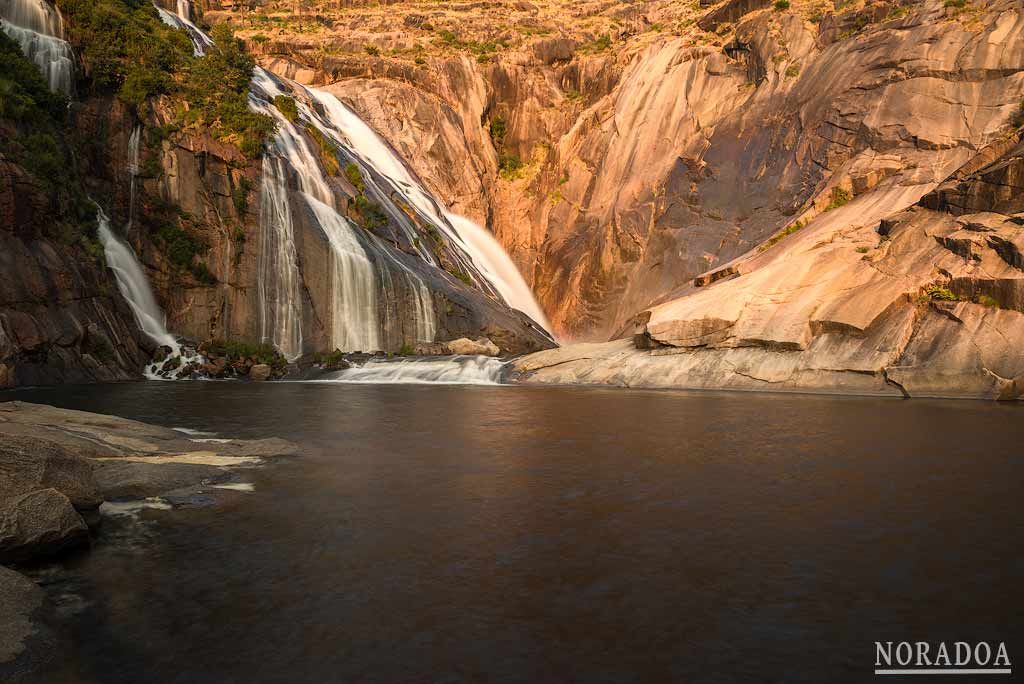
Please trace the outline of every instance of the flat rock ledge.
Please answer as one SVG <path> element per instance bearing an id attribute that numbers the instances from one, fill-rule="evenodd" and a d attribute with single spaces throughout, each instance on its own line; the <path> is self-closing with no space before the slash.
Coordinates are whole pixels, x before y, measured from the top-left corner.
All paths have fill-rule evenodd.
<path id="1" fill-rule="evenodd" d="M 0 564 L 44 561 L 69 550 L 90 545 L 91 529 L 99 523 L 104 506 L 122 507 L 154 497 L 186 497 L 203 487 L 231 485 L 238 469 L 260 465 L 267 459 L 298 454 L 297 445 L 278 438 L 255 440 L 196 439 L 175 430 L 118 417 L 15 401 L 0 404 Z M 36 617 L 45 603 L 42 591 L 29 578 L 0 565 L 0 681 L 20 681 L 44 654 L 34 646 L 46 632 Z"/>

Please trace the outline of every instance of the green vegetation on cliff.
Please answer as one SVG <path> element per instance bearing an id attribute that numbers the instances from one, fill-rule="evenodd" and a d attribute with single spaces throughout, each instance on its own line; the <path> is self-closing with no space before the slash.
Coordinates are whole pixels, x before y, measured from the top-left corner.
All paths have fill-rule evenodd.
<path id="1" fill-rule="evenodd" d="M 193 57 L 191 41 L 186 32 L 164 25 L 150 0 L 56 0 L 64 16 L 69 38 L 82 62 L 89 89 L 93 94 L 114 94 L 142 111 L 152 97 L 168 96 L 180 102 L 178 117 L 183 124 L 207 126 L 222 141 L 234 143 L 249 157 L 258 155 L 262 142 L 275 130 L 272 119 L 249 109 L 247 102 L 249 84 L 254 64 L 228 26 L 219 24 L 210 32 L 215 44 L 204 57 Z"/>

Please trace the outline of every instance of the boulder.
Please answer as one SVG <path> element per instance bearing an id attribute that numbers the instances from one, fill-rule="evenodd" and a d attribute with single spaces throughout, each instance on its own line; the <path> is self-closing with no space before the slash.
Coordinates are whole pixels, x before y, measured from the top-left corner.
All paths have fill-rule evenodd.
<path id="1" fill-rule="evenodd" d="M 43 592 L 34 582 L 14 571 L 0 566 L 0 678 L 7 682 L 9 673 L 4 667 L 22 655 L 26 648 L 26 642 L 35 630 L 30 617 L 42 605 L 44 598 Z"/>
<path id="2" fill-rule="evenodd" d="M 254 381 L 264 381 L 269 379 L 272 371 L 271 367 L 266 364 L 257 364 L 252 367 L 249 372 L 249 378 Z"/>
<path id="3" fill-rule="evenodd" d="M 34 557 L 54 555 L 66 549 L 88 543 L 88 526 L 67 497 L 55 489 L 49 488 L 35 491 L 21 495 L 7 501 L 0 510 L 0 562 L 12 562 Z"/>
<path id="4" fill-rule="evenodd" d="M 471 340 L 467 338 L 460 338 L 446 343 L 446 347 L 449 353 L 455 355 L 473 355 L 496 356 L 500 356 L 500 350 L 489 338 L 483 337 L 476 340 Z"/>
<path id="5" fill-rule="evenodd" d="M 96 508 L 103 502 L 89 462 L 54 441 L 19 435 L 4 435 L 0 448 L 0 503 L 36 490 L 52 488 L 66 496 L 75 508 L 87 510 Z"/>

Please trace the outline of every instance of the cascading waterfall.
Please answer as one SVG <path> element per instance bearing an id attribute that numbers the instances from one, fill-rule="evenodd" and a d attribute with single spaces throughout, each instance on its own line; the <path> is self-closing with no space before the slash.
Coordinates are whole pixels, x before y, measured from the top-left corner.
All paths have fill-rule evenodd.
<path id="1" fill-rule="evenodd" d="M 277 156 L 266 155 L 263 160 L 259 221 L 261 239 L 258 262 L 259 273 L 257 294 L 260 305 L 260 340 L 272 343 L 287 359 L 293 360 L 302 354 L 302 306 L 300 280 L 291 211 L 288 200 L 285 162 Z"/>
<path id="2" fill-rule="evenodd" d="M 166 328 L 164 314 L 157 303 L 144 272 L 130 246 L 118 238 L 112 231 L 109 218 L 97 204 L 98 237 L 104 250 L 106 263 L 114 274 L 120 292 L 129 305 L 142 332 L 159 347 L 166 348 L 165 358 L 161 361 L 150 364 L 145 371 L 146 376 L 152 379 L 176 379 L 182 369 L 193 363 L 203 361 L 193 350 L 184 349 L 178 341 Z"/>
<path id="3" fill-rule="evenodd" d="M 403 192 L 413 205 L 433 221 L 458 246 L 468 254 L 477 269 L 508 305 L 525 313 L 546 330 L 550 330 L 550 324 L 522 276 L 505 251 L 490 233 L 466 218 L 449 212 L 423 188 L 394 150 L 367 124 L 331 93 L 313 88 L 306 88 L 307 92 L 322 106 L 327 120 L 361 159 Z"/>
<path id="4" fill-rule="evenodd" d="M 374 267 L 356 238 L 354 230 L 348 220 L 332 208 L 307 195 L 306 200 L 327 236 L 333 250 L 332 286 L 334 307 L 332 313 L 332 343 L 335 349 L 350 351 L 373 351 L 381 349 L 379 312 L 377 300 L 377 280 Z"/>
<path id="5" fill-rule="evenodd" d="M 44 0 L 0 0 L 0 23 L 5 33 L 17 43 L 28 59 L 38 66 L 53 91 L 70 94 L 73 86 L 74 56 L 69 44 L 63 40 L 63 23 L 58 11 Z"/>
<path id="6" fill-rule="evenodd" d="M 193 44 L 193 51 L 195 56 L 203 56 L 207 48 L 213 46 L 213 41 L 197 26 L 191 20 L 190 4 L 185 0 L 179 0 L 177 4 L 177 14 L 168 11 L 158 5 L 154 5 L 162 21 L 169 26 L 186 31 Z"/>
<path id="7" fill-rule="evenodd" d="M 134 212 L 136 188 L 136 180 L 140 170 L 139 162 L 140 154 L 140 142 L 142 130 L 142 125 L 136 125 L 131 134 L 129 140 L 129 153 L 127 170 L 130 177 L 129 200 L 129 207 L 127 231 L 131 230 L 134 220 Z"/>
<path id="8" fill-rule="evenodd" d="M 331 346 L 342 351 L 375 351 L 385 348 L 382 331 L 388 326 L 381 316 L 378 293 L 387 276 L 386 266 L 374 267 L 360 239 L 360 231 L 333 207 L 334 195 L 324 175 L 317 157 L 307 140 L 271 102 L 275 97 L 286 94 L 270 74 L 258 67 L 254 72 L 251 104 L 253 108 L 274 118 L 279 126 L 269 156 L 277 155 L 278 181 L 282 181 L 285 167 L 293 169 L 299 185 L 332 249 L 332 305 Z M 268 235 L 292 235 L 291 241 L 284 238 L 271 241 L 271 248 L 280 252 L 277 256 L 264 255 L 269 270 L 262 270 L 267 289 L 274 288 L 273 283 L 295 283 L 295 287 L 277 287 L 279 293 L 291 292 L 290 297 L 279 297 L 281 310 L 287 312 L 297 328 L 301 331 L 301 311 L 298 264 L 294 253 L 293 228 L 290 215 L 285 205 L 277 211 L 261 214 L 261 231 Z M 382 250 L 376 256 L 386 255 L 404 274 L 408 288 L 415 300 L 413 329 L 416 341 L 432 342 L 436 332 L 436 320 L 429 291 L 421 279 L 405 265 Z M 265 329 L 265 340 L 274 343 L 288 357 L 282 346 L 282 340 L 295 356 L 301 354 L 301 341 L 272 326 Z M 287 198 L 287 186 L 276 182 L 272 186 L 265 183 L 261 192 L 274 196 L 270 204 L 276 205 L 278 196 Z M 296 102 L 303 114 L 316 125 L 324 126 L 314 111 L 301 102 Z M 280 312 L 270 312 L 264 316 L 280 317 Z"/>
<path id="9" fill-rule="evenodd" d="M 403 339 L 431 342 L 436 335 L 437 325 L 432 294 L 421 277 L 398 257 L 377 244 L 335 209 L 335 197 L 314 150 L 302 133 L 271 103 L 279 95 L 293 96 L 301 116 L 366 169 L 372 169 L 376 174 L 365 173 L 367 184 L 379 198 L 388 198 L 394 191 L 449 237 L 458 264 L 481 286 L 546 327 L 547 322 L 521 276 L 493 238 L 489 242 L 474 231 L 489 235 L 482 229 L 450 214 L 424 190 L 389 146 L 333 95 L 276 78 L 258 66 L 254 71 L 249 100 L 251 108 L 274 118 L 279 126 L 264 161 L 260 201 L 259 296 L 262 339 L 275 345 L 287 359 L 294 360 L 303 352 L 303 302 L 294 220 L 289 200 L 289 179 L 294 178 L 332 250 L 332 283 L 331 338 L 334 347 L 343 351 L 374 351 L 386 346 L 384 331 L 392 329 L 386 302 L 397 294 L 390 267 L 402 274 L 402 291 L 412 296 L 413 330 L 404 328 Z M 189 0 L 179 0 L 176 15 L 161 9 L 164 21 L 189 32 L 199 55 L 213 42 L 191 22 Z M 392 201 L 383 204 L 423 260 L 437 266 L 432 253 L 419 247 L 418 233 Z M 378 186 L 378 176 L 392 187 Z"/>

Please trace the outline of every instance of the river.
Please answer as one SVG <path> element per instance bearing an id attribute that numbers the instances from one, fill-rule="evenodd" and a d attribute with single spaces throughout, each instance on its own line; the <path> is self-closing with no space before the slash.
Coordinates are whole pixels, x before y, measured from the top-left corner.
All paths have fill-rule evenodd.
<path id="1" fill-rule="evenodd" d="M 149 383 L 6 392 L 0 398 L 39 401 L 238 437 L 280 436 L 301 444 L 305 454 L 252 471 L 253 492 L 225 492 L 220 505 L 146 511 L 140 519 L 108 518 L 93 549 L 37 574 L 64 614 L 58 662 L 46 682 L 462 682 L 861 681 L 871 678 L 877 640 L 1006 641 L 1012 658 L 1021 649 L 1024 563 L 1024 406 L 969 402 L 543 387 L 207 382 Z"/>

